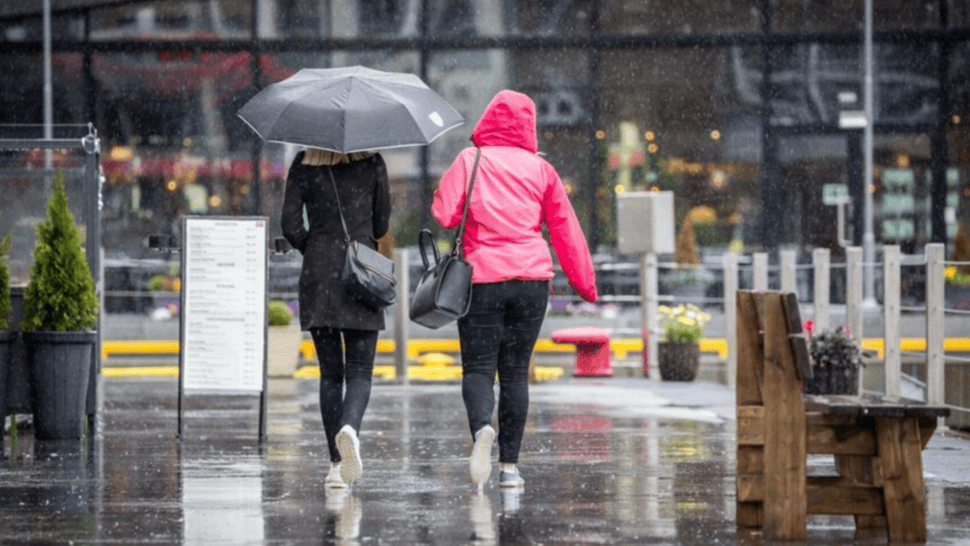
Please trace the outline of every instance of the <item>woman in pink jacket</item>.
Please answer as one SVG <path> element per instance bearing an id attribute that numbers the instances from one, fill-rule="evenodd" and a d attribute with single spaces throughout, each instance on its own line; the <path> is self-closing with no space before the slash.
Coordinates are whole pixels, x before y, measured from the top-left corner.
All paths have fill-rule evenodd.
<path id="1" fill-rule="evenodd" d="M 541 228 L 546 225 L 551 244 L 572 288 L 586 301 L 596 302 L 595 274 L 586 241 L 563 184 L 553 166 L 538 155 L 535 104 L 527 95 L 504 89 L 492 99 L 472 133 L 473 146 L 462 151 L 442 177 L 431 208 L 436 220 L 449 230 L 459 224 L 477 149 L 482 150 L 462 242 L 465 254 L 474 269 L 471 309 L 458 323 L 463 371 L 462 392 L 474 444 L 469 462 L 470 478 L 481 488 L 491 473 L 491 452 L 496 433 L 491 421 L 495 404 L 493 385 L 498 371 L 500 390 L 498 409 L 499 477 L 500 487 L 523 487 L 524 481 L 516 467 L 528 409 L 528 372 L 532 352 L 545 316 L 553 273 L 553 259 Z"/>

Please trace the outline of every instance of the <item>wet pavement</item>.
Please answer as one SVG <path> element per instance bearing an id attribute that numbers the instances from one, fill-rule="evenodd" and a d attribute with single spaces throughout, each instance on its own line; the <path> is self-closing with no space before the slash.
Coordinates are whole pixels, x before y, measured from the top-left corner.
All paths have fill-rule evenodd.
<path id="1" fill-rule="evenodd" d="M 527 486 L 519 493 L 499 490 L 494 475 L 481 496 L 469 482 L 466 458 L 471 445 L 458 384 L 375 384 L 361 435 L 364 480 L 350 491 L 326 490 L 324 480 L 328 466 L 314 380 L 270 379 L 268 391 L 268 436 L 263 446 L 257 441 L 258 397 L 189 393 L 185 401 L 183 441 L 176 440 L 178 384 L 173 378 L 114 378 L 103 380 L 103 408 L 92 441 L 36 442 L 28 429 L 4 440 L 4 461 L 0 468 L 0 544 L 646 544 L 699 545 L 764 543 L 759 534 L 738 534 L 735 521 L 735 432 L 733 391 L 712 383 L 665 383 L 642 379 L 567 379 L 532 386 L 530 415 L 519 464 Z M 970 439 L 936 434 L 924 452 L 927 493 L 928 544 L 970 545 Z M 885 542 L 885 537 L 855 541 L 852 519 L 841 517 L 811 517 L 807 544 L 868 544 Z M 811 460 L 811 471 L 831 463 L 823 460 Z"/>

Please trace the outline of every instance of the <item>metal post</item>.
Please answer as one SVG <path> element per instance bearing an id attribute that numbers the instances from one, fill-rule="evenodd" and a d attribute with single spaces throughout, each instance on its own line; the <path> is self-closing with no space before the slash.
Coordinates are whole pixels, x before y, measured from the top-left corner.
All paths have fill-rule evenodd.
<path id="1" fill-rule="evenodd" d="M 823 330 L 829 328 L 830 278 L 830 250 L 826 248 L 815 248 L 813 252 L 814 276 L 814 322 L 817 330 Z"/>
<path id="2" fill-rule="evenodd" d="M 885 391 L 887 396 L 894 398 L 899 398 L 901 393 L 901 364 L 900 331 L 901 299 L 900 248 L 897 244 L 883 247 L 884 289 L 884 335 Z"/>
<path id="3" fill-rule="evenodd" d="M 394 307 L 395 311 L 394 317 L 395 321 L 394 330 L 395 352 L 395 368 L 397 380 L 406 386 L 409 382 L 409 376 L 408 372 L 409 364 L 408 348 L 409 338 L 409 326 L 410 322 L 409 315 L 409 262 L 408 249 L 400 248 L 394 250 L 395 265 L 397 280 L 397 301 Z"/>
<path id="4" fill-rule="evenodd" d="M 863 334 L 862 328 L 863 324 L 862 309 L 862 249 L 858 247 L 851 247 L 846 249 L 846 325 L 860 347 Z"/>
<path id="5" fill-rule="evenodd" d="M 865 41 L 864 48 L 865 52 L 864 111 L 866 121 L 864 131 L 864 167 L 863 186 L 864 208 L 864 233 L 863 240 L 865 269 L 865 306 L 872 308 L 876 306 L 874 269 L 875 263 L 875 238 L 873 230 L 873 197 L 870 187 L 873 182 L 873 132 L 874 128 L 873 81 L 873 44 L 872 37 L 873 15 L 873 7 L 872 0 L 866 0 L 865 7 Z"/>
<path id="6" fill-rule="evenodd" d="M 44 139 L 53 140 L 53 92 L 52 88 L 51 47 L 51 0 L 44 0 L 43 7 L 43 56 L 44 60 L 43 71 L 43 77 Z M 44 188 L 45 198 L 52 193 L 52 176 L 53 172 L 52 149 L 48 148 L 45 151 L 45 184 Z"/>
<path id="7" fill-rule="evenodd" d="M 736 385 L 737 369 L 737 354 L 736 350 L 737 336 L 737 316 L 736 303 L 738 287 L 738 260 L 737 255 L 730 251 L 723 254 L 723 270 L 725 334 L 728 350 L 726 365 L 727 385 L 733 389 Z"/>
<path id="8" fill-rule="evenodd" d="M 781 292 L 795 292 L 797 295 L 796 276 L 796 252 L 791 250 L 785 250 L 780 252 L 781 272 L 780 271 L 781 283 Z"/>
<path id="9" fill-rule="evenodd" d="M 932 405 L 942 405 L 945 400 L 945 395 L 944 310 L 944 252 L 945 245 L 941 243 L 931 243 L 926 246 L 927 269 L 926 274 L 926 333 L 927 385 L 927 402 Z"/>
<path id="10" fill-rule="evenodd" d="M 753 289 L 756 291 L 764 291 L 768 290 L 768 257 L 767 253 L 755 253 L 753 256 Z"/>

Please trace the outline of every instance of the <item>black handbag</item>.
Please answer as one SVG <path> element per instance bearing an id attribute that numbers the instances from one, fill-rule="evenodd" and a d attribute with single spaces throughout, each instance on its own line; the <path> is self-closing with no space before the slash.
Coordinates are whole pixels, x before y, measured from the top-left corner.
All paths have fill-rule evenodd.
<path id="1" fill-rule="evenodd" d="M 430 231 L 426 229 L 419 234 L 419 244 L 424 270 L 413 295 L 409 313 L 411 320 L 420 325 L 435 329 L 464 316 L 468 311 L 471 303 L 472 287 L 472 267 L 464 258 L 461 242 L 481 153 L 479 148 L 476 156 L 465 200 L 461 222 L 455 236 L 451 252 L 444 257 L 440 256 Z M 430 245 L 435 261 L 429 261 L 427 249 Z"/>
<path id="2" fill-rule="evenodd" d="M 346 243 L 345 263 L 341 275 L 341 284 L 353 297 L 365 305 L 375 310 L 382 310 L 396 301 L 396 280 L 394 272 L 394 262 L 368 246 L 351 239 L 342 212 L 336 185 L 332 170 L 328 167 L 329 173 L 335 194 Z"/>

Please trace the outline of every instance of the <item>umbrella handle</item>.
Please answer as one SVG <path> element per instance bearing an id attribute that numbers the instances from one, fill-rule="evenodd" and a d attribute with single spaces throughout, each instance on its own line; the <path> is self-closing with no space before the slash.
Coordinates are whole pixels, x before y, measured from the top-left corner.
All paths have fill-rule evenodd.
<path id="1" fill-rule="evenodd" d="M 440 255 L 436 245 L 434 244 L 432 232 L 427 229 L 423 229 L 419 235 L 419 248 L 423 264 L 426 270 L 430 270 L 440 261 Z M 429 263 L 426 250 L 426 239 L 428 246 L 431 247 L 434 257 L 434 266 Z"/>

